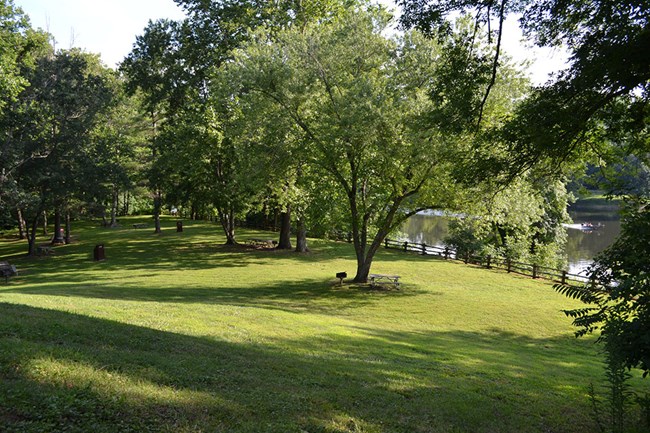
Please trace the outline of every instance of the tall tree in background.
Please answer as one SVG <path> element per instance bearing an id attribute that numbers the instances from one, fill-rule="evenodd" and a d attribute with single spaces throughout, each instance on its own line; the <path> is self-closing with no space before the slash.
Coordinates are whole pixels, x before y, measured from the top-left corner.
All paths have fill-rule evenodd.
<path id="1" fill-rule="evenodd" d="M 136 182 L 144 169 L 142 162 L 142 153 L 146 152 L 147 136 L 149 125 L 146 114 L 142 112 L 138 98 L 125 94 L 123 80 L 115 72 L 107 74 L 107 83 L 113 96 L 110 106 L 98 114 L 97 124 L 92 131 L 89 145 L 84 147 L 79 155 L 79 166 L 81 174 L 78 178 L 79 184 L 76 188 L 80 196 L 79 201 L 100 210 L 105 218 L 105 209 L 109 210 L 110 219 L 104 223 L 111 227 L 117 227 L 117 217 L 120 212 L 118 200 L 126 194 L 133 194 Z"/>
<path id="2" fill-rule="evenodd" d="M 0 0 L 0 219 L 9 219 L 12 212 L 17 208 L 20 194 L 16 181 L 16 171 L 25 163 L 37 155 L 25 153 L 23 147 L 25 130 L 18 127 L 27 119 L 26 106 L 20 102 L 19 96 L 29 84 L 29 78 L 32 74 L 38 59 L 50 51 L 46 34 L 32 29 L 26 15 L 9 0 Z"/>
<path id="3" fill-rule="evenodd" d="M 15 124 L 13 134 L 20 137 L 19 147 L 25 160 L 14 177 L 30 207 L 25 209 L 30 231 L 28 242 L 30 255 L 35 253 L 36 228 L 41 214 L 45 209 L 54 209 L 59 222 L 67 200 L 76 192 L 73 181 L 80 172 L 78 164 L 80 152 L 90 143 L 90 134 L 96 123 L 97 116 L 110 102 L 111 94 L 106 84 L 105 70 L 96 56 L 73 49 L 40 58 L 36 67 L 28 78 L 31 85 L 20 94 L 21 110 L 24 114 L 21 122 Z M 58 226 L 54 234 L 60 231 Z"/>
<path id="4" fill-rule="evenodd" d="M 164 177 L 157 168 L 156 163 L 161 151 L 158 136 L 169 116 L 183 106 L 188 82 L 184 79 L 187 73 L 180 65 L 179 53 L 185 28 L 184 23 L 167 20 L 160 20 L 156 22 L 149 22 L 144 34 L 137 37 L 133 50 L 122 63 L 121 68 L 127 78 L 126 87 L 131 96 L 140 91 L 143 108 L 147 113 L 150 126 L 149 139 L 151 165 L 149 164 L 148 180 L 154 203 L 154 218 L 155 232 L 160 234 L 160 215 L 162 207 L 162 182 Z"/>
<path id="5" fill-rule="evenodd" d="M 234 217 L 250 205 L 250 195 L 234 185 L 242 185 L 240 174 L 235 169 L 240 162 L 234 147 L 237 140 L 223 129 L 232 119 L 225 101 L 217 101 L 210 92 L 217 68 L 231 57 L 231 51 L 249 38 L 251 30 L 265 25 L 274 31 L 291 26 L 303 26 L 306 22 L 327 19 L 342 10 L 349 0 L 323 0 L 311 2 L 293 1 L 268 2 L 255 0 L 212 2 L 193 0 L 177 0 L 178 4 L 185 9 L 188 18 L 180 22 L 160 21 L 148 25 L 143 36 L 137 38 L 135 47 L 121 67 L 128 77 L 130 90 L 142 90 L 149 112 L 158 114 L 157 131 L 162 134 L 153 146 L 154 161 L 153 167 L 159 167 L 152 175 L 152 184 L 157 184 L 155 195 L 160 202 L 165 179 L 173 178 L 174 191 L 167 191 L 167 201 L 180 200 L 206 207 L 208 196 L 215 200 L 209 205 L 215 208 L 229 243 L 234 242 Z M 214 176 L 204 176 L 207 166 L 189 161 L 209 161 L 216 165 L 209 169 Z M 165 163 L 174 159 L 188 162 L 181 170 L 179 165 Z M 189 140 L 186 147 L 174 140 Z"/>
<path id="6" fill-rule="evenodd" d="M 0 114 L 9 102 L 11 104 L 28 83 L 21 69 L 25 66 L 25 60 L 33 62 L 33 57 L 30 53 L 37 43 L 42 43 L 42 36 L 31 29 L 27 16 L 18 8 L 14 4 L 13 0 L 0 0 Z"/>

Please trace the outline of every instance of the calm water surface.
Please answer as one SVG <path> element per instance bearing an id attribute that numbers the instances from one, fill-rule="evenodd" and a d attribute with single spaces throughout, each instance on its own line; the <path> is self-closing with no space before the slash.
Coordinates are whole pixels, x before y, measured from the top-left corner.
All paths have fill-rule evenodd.
<path id="1" fill-rule="evenodd" d="M 569 265 L 569 272 L 576 274 L 584 272 L 593 260 L 594 256 L 613 243 L 620 232 L 620 223 L 617 204 L 601 203 L 596 204 L 587 201 L 575 203 L 569 212 L 575 224 L 567 225 L 568 240 L 566 249 Z M 443 239 L 447 236 L 450 217 L 423 215 L 415 215 L 408 220 L 402 228 L 402 233 L 409 242 L 422 243 L 429 245 L 443 246 Z M 598 227 L 593 230 L 584 230 L 581 223 L 589 223 Z"/>

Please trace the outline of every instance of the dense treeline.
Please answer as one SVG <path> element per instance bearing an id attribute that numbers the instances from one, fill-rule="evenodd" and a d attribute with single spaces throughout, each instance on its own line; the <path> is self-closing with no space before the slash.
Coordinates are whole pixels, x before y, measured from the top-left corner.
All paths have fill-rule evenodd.
<path id="1" fill-rule="evenodd" d="M 398 229 L 406 218 L 424 209 L 442 209 L 481 217 L 485 227 L 478 246 L 484 254 L 504 253 L 513 256 L 533 256 L 536 261 L 556 264 L 560 261 L 567 196 L 561 183 L 550 189 L 544 176 L 529 169 L 517 176 L 518 187 L 505 194 L 498 193 L 503 184 L 473 173 L 482 155 L 476 153 L 477 144 L 499 127 L 529 90 L 525 77 L 502 55 L 503 65 L 491 83 L 491 47 L 489 33 L 476 30 L 467 18 L 458 19 L 451 32 L 432 39 L 415 30 L 388 36 L 392 17 L 386 10 L 366 2 L 332 1 L 315 2 L 280 2 L 272 6 L 254 1 L 182 2 L 188 17 L 180 22 L 151 22 L 122 66 L 130 93 L 140 93 L 157 135 L 152 142 L 152 168 L 156 216 L 165 204 L 212 214 L 220 221 L 229 243 L 236 243 L 235 220 L 249 218 L 267 219 L 274 214 L 281 225 L 278 248 L 291 248 L 290 225 L 296 229 L 298 251 L 306 251 L 306 232 L 320 236 L 336 230 L 352 233 L 358 264 L 355 281 L 365 281 L 375 254 L 385 236 Z M 518 212 L 508 212 L 506 207 L 525 198 Z M 490 97 L 482 96 L 489 85 Z"/>

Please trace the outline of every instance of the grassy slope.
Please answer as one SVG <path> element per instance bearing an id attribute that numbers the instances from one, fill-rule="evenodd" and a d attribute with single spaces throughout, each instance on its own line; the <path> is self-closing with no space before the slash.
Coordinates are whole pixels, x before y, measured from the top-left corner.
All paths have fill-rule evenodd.
<path id="1" fill-rule="evenodd" d="M 349 244 L 313 240 L 310 255 L 225 247 L 217 226 L 186 221 L 184 233 L 176 233 L 171 219 L 160 236 L 148 229 L 132 230 L 131 224 L 146 219 L 125 219 L 121 229 L 78 228 L 74 245 L 58 247 L 55 256 L 29 259 L 19 257 L 25 244 L 7 240 L 0 243 L 0 256 L 17 264 L 22 274 L 0 289 L 0 424 L 8 431 L 72 431 L 338 432 L 593 432 L 585 395 L 587 383 L 600 380 L 601 365 L 592 340 L 574 340 L 570 323 L 559 311 L 573 305 L 546 283 L 444 261 L 382 251 L 372 271 L 401 274 L 405 285 L 401 291 L 373 291 L 363 287 L 335 285 L 334 273 L 356 269 Z M 105 243 L 107 261 L 92 262 L 92 250 L 96 243 Z M 248 230 L 239 237 L 269 236 Z"/>

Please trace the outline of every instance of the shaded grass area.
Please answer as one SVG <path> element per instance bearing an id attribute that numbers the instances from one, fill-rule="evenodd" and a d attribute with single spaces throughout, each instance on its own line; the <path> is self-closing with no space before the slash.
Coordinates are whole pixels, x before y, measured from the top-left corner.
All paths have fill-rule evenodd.
<path id="1" fill-rule="evenodd" d="M 381 251 L 372 271 L 401 274 L 404 283 L 402 291 L 373 291 L 364 286 L 336 285 L 335 272 L 354 272 L 353 251 L 348 244 L 312 240 L 310 254 L 226 247 L 216 226 L 185 221 L 185 232 L 176 234 L 174 220 L 166 220 L 163 234 L 125 228 L 148 219 L 124 219 L 124 228 L 108 229 L 83 225 L 75 231 L 76 243 L 57 248 L 54 257 L 21 258 L 23 245 L 9 239 L 0 242 L 0 256 L 17 264 L 21 273 L 7 285 L 0 285 L 0 425 L 8 432 L 64 431 L 272 432 L 594 432 L 585 395 L 589 381 L 600 381 L 601 365 L 592 340 L 574 340 L 569 322 L 559 310 L 573 305 L 543 282 L 392 251 Z M 107 261 L 92 262 L 92 250 L 97 243 L 104 243 Z M 269 236 L 261 232 L 244 231 L 239 238 Z"/>

